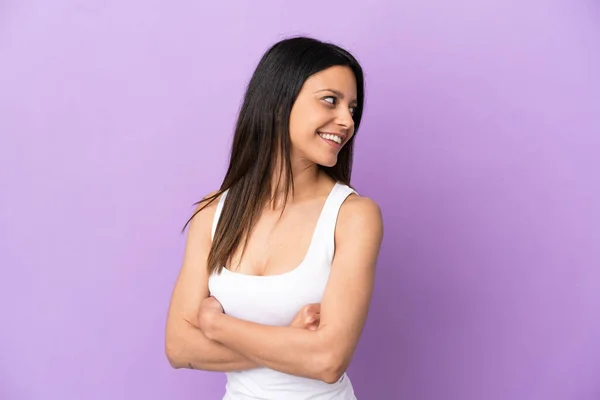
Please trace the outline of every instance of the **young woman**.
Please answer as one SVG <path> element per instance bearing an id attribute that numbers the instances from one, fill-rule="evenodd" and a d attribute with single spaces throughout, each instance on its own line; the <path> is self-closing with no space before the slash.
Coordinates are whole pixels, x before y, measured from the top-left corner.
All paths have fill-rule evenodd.
<path id="1" fill-rule="evenodd" d="M 250 80 L 236 126 L 229 166 L 220 189 L 202 200 L 190 221 L 183 264 L 172 295 L 166 330 L 166 353 L 173 367 L 227 372 L 226 400 L 246 399 L 355 399 L 351 382 L 345 373 L 355 350 L 367 315 L 373 288 L 375 266 L 383 234 L 383 225 L 379 207 L 370 199 L 358 195 L 350 186 L 353 145 L 361 119 L 364 97 L 363 72 L 355 58 L 341 47 L 304 37 L 280 41 L 266 52 Z"/>

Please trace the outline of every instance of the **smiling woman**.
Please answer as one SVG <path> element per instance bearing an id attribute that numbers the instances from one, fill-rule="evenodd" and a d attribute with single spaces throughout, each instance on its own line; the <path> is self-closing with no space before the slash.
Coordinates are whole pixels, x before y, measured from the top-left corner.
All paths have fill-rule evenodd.
<path id="1" fill-rule="evenodd" d="M 236 126 L 229 167 L 220 189 L 204 198 L 191 218 L 183 264 L 172 295 L 166 330 L 166 352 L 172 367 L 227 372 L 226 399 L 355 399 L 352 384 L 346 374 L 366 319 L 372 293 L 376 262 L 383 235 L 383 225 L 379 208 L 372 200 L 358 195 L 350 185 L 353 144 L 361 120 L 364 97 L 362 68 L 351 54 L 336 45 L 302 37 L 283 40 L 271 47 L 261 60 L 249 84 Z"/>
<path id="2" fill-rule="evenodd" d="M 317 73 L 306 80 L 291 111 L 290 120 L 290 134 L 292 145 L 292 156 L 313 155 L 317 164 L 324 166 L 333 167 L 337 161 L 337 154 L 344 143 L 351 139 L 354 132 L 354 123 L 353 116 L 357 106 L 356 81 L 353 71 L 345 66 L 333 66 Z M 321 143 L 316 134 L 334 149 L 327 148 L 319 151 Z M 336 123 L 332 123 L 332 112 L 338 113 Z M 334 87 L 340 89 L 333 89 L 328 86 Z"/>

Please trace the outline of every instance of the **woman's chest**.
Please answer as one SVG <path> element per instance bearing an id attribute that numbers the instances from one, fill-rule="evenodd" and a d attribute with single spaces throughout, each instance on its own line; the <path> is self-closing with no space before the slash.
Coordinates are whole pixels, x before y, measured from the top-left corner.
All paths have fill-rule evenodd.
<path id="1" fill-rule="evenodd" d="M 280 275 L 290 272 L 303 262 L 310 252 L 312 243 L 317 229 L 321 204 L 321 200 L 299 204 L 295 204 L 287 207 L 283 214 L 279 211 L 266 211 L 261 214 L 246 241 L 233 252 L 228 269 L 244 274 L 265 276 L 269 275 Z"/>
<path id="2" fill-rule="evenodd" d="M 312 303 L 320 303 L 329 277 L 329 268 L 315 268 L 311 270 L 300 270 L 277 276 L 271 276 L 263 277 L 238 274 L 225 270 L 219 275 L 212 275 L 209 280 L 209 286 L 210 294 L 216 298 L 222 305 L 225 313 L 239 319 L 274 326 L 286 326 L 290 324 L 298 312 L 304 305 Z"/>

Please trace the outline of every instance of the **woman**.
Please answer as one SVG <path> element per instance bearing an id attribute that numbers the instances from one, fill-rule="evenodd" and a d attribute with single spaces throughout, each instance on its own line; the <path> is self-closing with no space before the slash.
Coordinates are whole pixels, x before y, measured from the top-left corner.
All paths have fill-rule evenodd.
<path id="1" fill-rule="evenodd" d="M 372 200 L 360 196 L 349 186 L 354 139 L 361 120 L 364 94 L 362 69 L 353 56 L 337 46 L 308 38 L 299 37 L 281 41 L 266 51 L 251 79 L 238 118 L 228 169 L 220 190 L 202 199 L 190 222 L 183 264 L 172 295 L 166 330 L 166 352 L 172 366 L 226 372 L 228 380 L 224 399 L 355 399 L 352 386 L 345 372 L 350 363 L 367 315 L 373 286 L 375 265 L 383 234 L 380 209 Z"/>

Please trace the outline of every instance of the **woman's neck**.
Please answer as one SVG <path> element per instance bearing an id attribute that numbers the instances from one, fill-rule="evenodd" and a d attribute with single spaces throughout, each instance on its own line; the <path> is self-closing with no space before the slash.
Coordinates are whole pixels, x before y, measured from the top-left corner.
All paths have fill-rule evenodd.
<path id="1" fill-rule="evenodd" d="M 322 172 L 315 163 L 292 163 L 293 191 L 288 194 L 288 203 L 314 194 L 322 180 Z M 287 176 L 285 169 L 276 167 L 272 174 L 271 185 L 271 200 L 268 205 L 269 208 L 274 210 L 283 207 L 285 199 L 285 193 L 287 186 Z"/>

